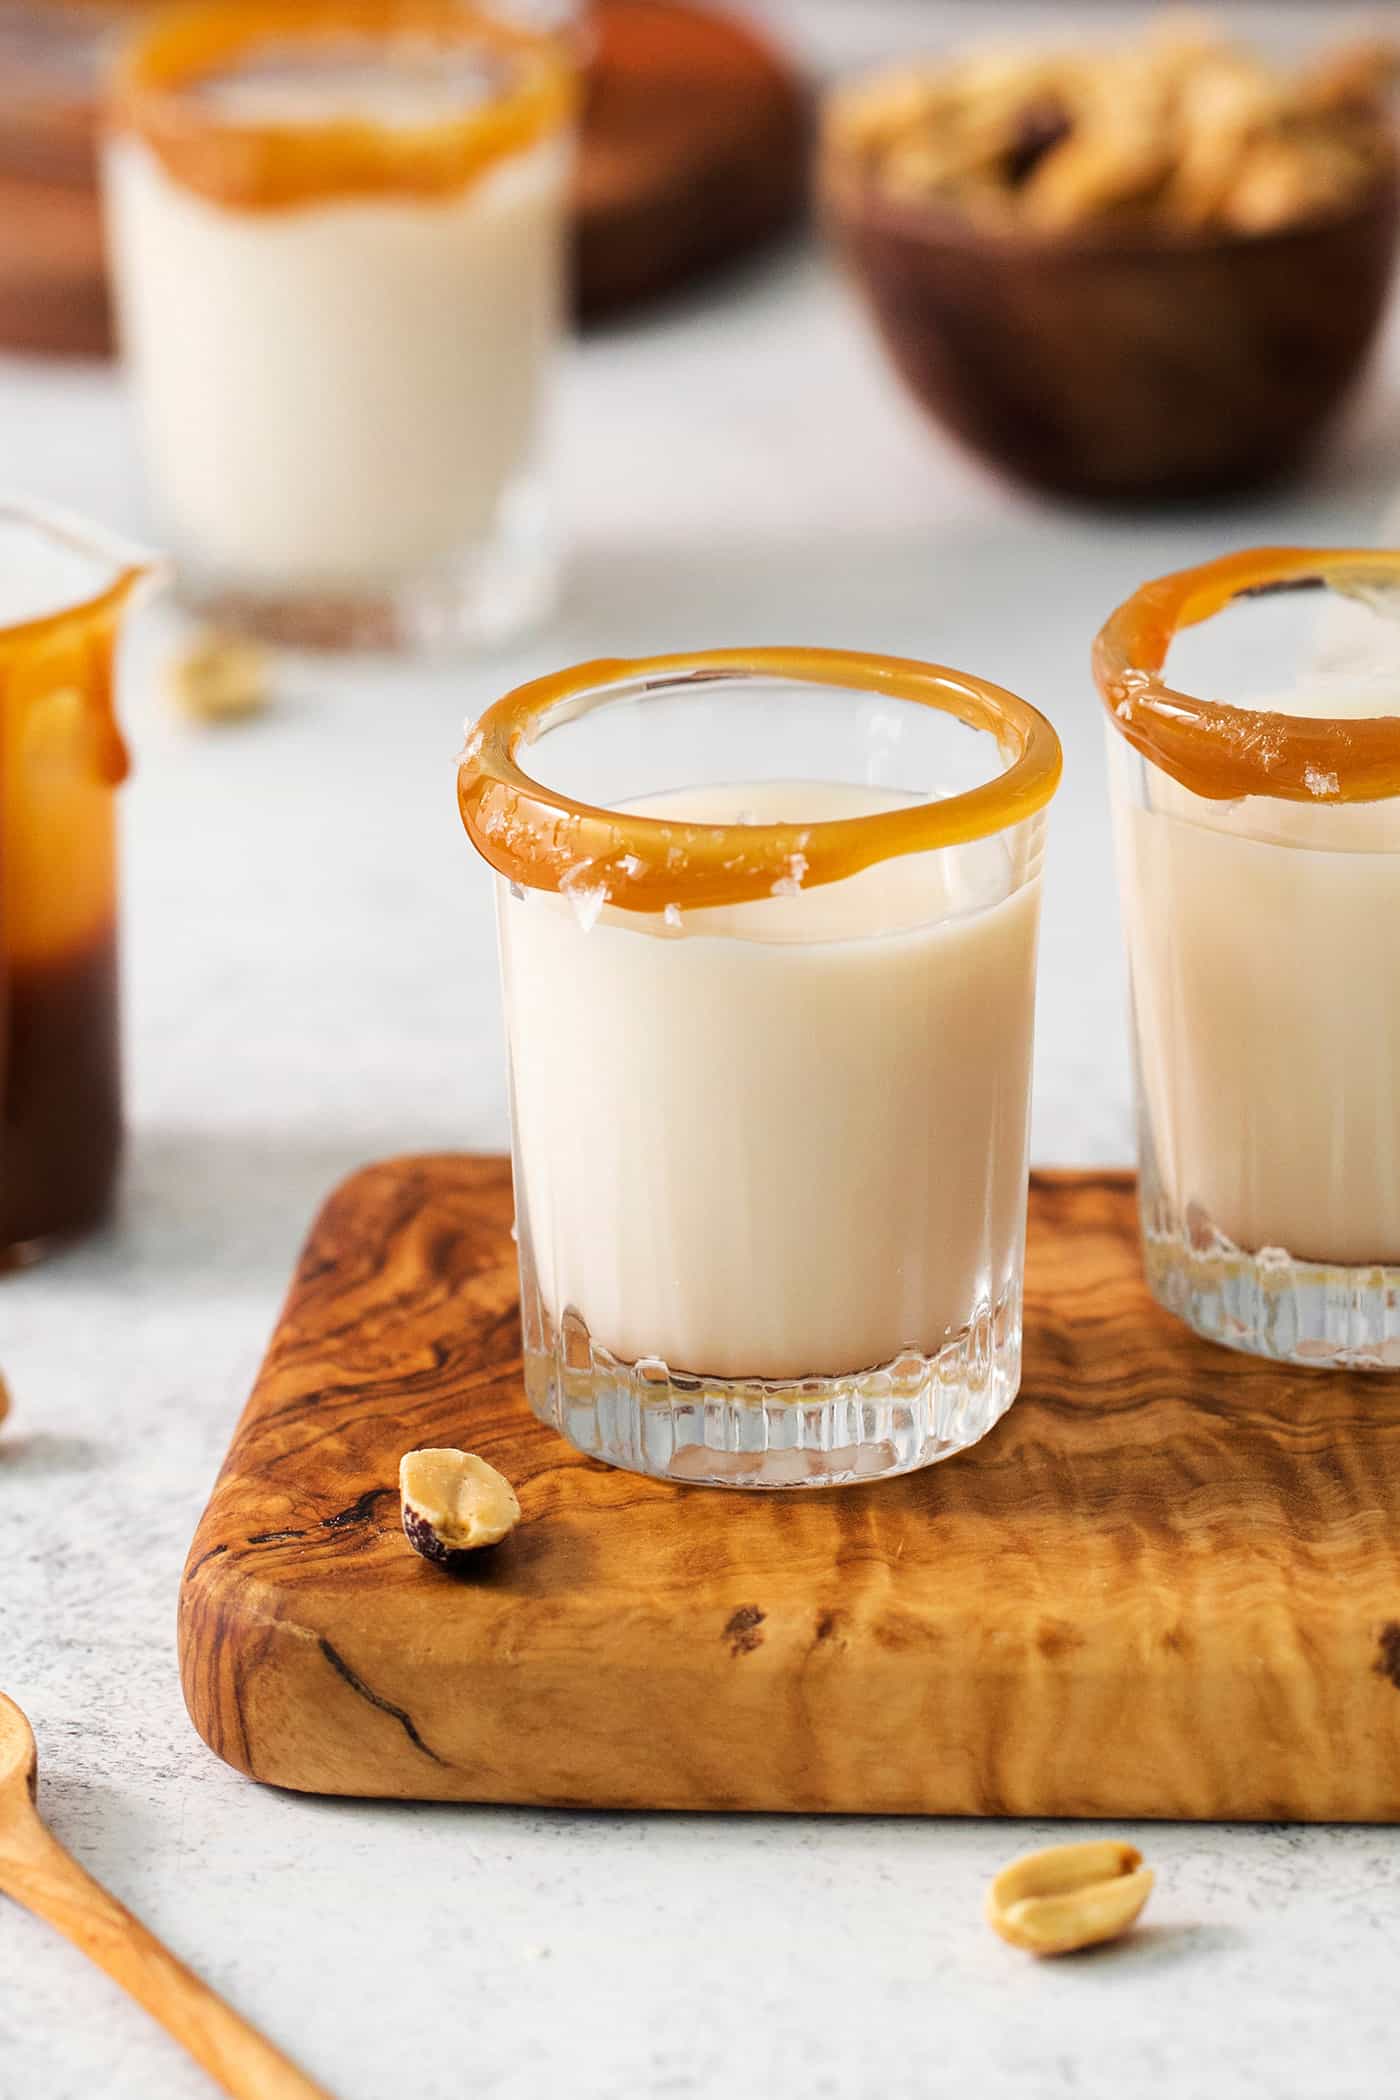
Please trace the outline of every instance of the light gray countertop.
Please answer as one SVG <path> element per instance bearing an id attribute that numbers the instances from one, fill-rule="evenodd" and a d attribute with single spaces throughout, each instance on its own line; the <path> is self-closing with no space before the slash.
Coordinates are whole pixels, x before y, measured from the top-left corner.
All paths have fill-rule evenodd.
<path id="1" fill-rule="evenodd" d="M 139 768 L 125 801 L 131 1159 L 120 1221 L 86 1246 L 0 1287 L 0 1352 L 16 1403 L 0 1439 L 0 1680 L 36 1723 L 49 1817 L 80 1858 L 345 2100 L 642 2096 L 880 2100 L 959 2089 L 985 2100 L 1048 2094 L 1362 2098 L 1393 2080 L 1399 1838 L 1390 1831 L 1162 1826 L 1139 1835 L 1161 1875 L 1148 1926 L 1132 1943 L 1089 1964 L 1037 1967 L 995 1942 L 978 1917 L 984 1880 L 1045 1829 L 978 1824 L 617 1816 L 339 1805 L 264 1792 L 222 1767 L 193 1736 L 175 1678 L 173 1607 L 181 1560 L 318 1198 L 345 1169 L 390 1150 L 502 1144 L 506 1117 L 488 886 L 459 833 L 451 785 L 463 718 L 522 673 L 586 655 L 743 639 L 866 645 L 966 664 L 1025 693 L 1052 713 L 1068 752 L 1049 856 L 1034 1146 L 1041 1162 L 1126 1160 L 1131 1150 L 1122 1001 L 1098 717 L 1085 659 L 1097 619 L 1147 573 L 1249 540 L 1364 537 L 1400 482 L 1400 344 L 1328 459 L 1303 488 L 1212 516 L 1099 519 L 1045 507 L 999 487 L 933 437 L 895 393 L 838 287 L 812 255 L 758 269 L 727 294 L 591 340 L 571 355 L 562 393 L 562 484 L 576 545 L 569 600 L 557 625 L 503 662 L 425 671 L 294 664 L 269 718 L 227 734 L 194 733 L 167 712 L 153 675 L 167 629 L 151 614 L 131 649 L 124 701 Z M 196 2100 L 204 2080 L 79 1957 L 27 1918 L 0 1906 L 0 2096 L 8 2100 Z M 107 373 L 0 362 L 0 473 L 15 485 L 139 531 L 142 521 L 121 392 Z"/>

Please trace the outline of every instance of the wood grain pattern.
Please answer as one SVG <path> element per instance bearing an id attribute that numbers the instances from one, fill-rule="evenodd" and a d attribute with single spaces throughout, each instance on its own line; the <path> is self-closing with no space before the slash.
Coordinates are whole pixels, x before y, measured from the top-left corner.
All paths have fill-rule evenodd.
<path id="1" fill-rule="evenodd" d="M 1013 1411 L 974 1452 L 900 1481 L 809 1496 L 747 1496 L 647 1481 L 582 1459 L 529 1416 L 520 1387 L 508 1165 L 499 1159 L 436 1157 L 368 1167 L 332 1195 L 312 1233 L 272 1346 L 189 1556 L 179 1621 L 184 1687 L 195 1725 L 222 1758 L 263 1781 L 328 1793 L 634 1807 L 1296 1819 L 1400 1820 L 1400 1386 L 1394 1380 L 1286 1371 L 1200 1343 L 1152 1304 L 1140 1278 L 1132 1185 L 1127 1176 L 1038 1176 L 1032 1187 L 1025 1388 Z M 516 1483 L 526 1521 L 477 1577 L 453 1582 L 415 1558 L 402 1540 L 394 1479 L 403 1449 L 452 1442 L 478 1450 Z"/>

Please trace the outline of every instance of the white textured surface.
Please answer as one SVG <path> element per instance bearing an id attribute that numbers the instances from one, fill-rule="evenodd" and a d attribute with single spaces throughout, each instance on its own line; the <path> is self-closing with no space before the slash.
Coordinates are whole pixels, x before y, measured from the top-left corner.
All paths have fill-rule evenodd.
<path id="1" fill-rule="evenodd" d="M 962 2089 L 984 2100 L 1056 2094 L 1363 2100 L 1393 2077 L 1394 1938 L 1400 1843 L 1392 1832 L 1161 1827 L 1143 1839 L 1161 1878 L 1147 1928 L 1128 1946 L 1087 1963 L 1038 1968 L 993 1940 L 978 1918 L 992 1868 L 1046 1832 L 998 1825 L 618 1817 L 329 1805 L 261 1792 L 218 1765 L 189 1730 L 175 1677 L 172 1609 L 181 1560 L 315 1202 L 342 1170 L 393 1148 L 500 1144 L 505 1112 L 487 890 L 456 826 L 451 771 L 462 719 L 520 672 L 586 654 L 738 639 L 865 644 L 962 661 L 1025 691 L 1053 714 L 1067 743 L 1068 780 L 1052 822 L 1035 1145 L 1042 1161 L 1117 1160 L 1130 1151 L 1121 988 L 1088 641 L 1098 616 L 1147 572 L 1251 539 L 1360 536 L 1400 480 L 1396 359 L 1311 485 L 1244 511 L 1109 523 L 1032 504 L 997 487 L 931 437 L 890 387 L 838 291 L 811 258 L 759 271 L 734 294 L 589 343 L 567 372 L 563 464 L 579 553 L 565 617 L 508 664 L 426 674 L 298 666 L 269 720 L 225 734 L 195 734 L 169 718 L 151 682 L 161 622 L 137 639 L 125 701 L 140 770 L 125 802 L 132 1161 L 120 1224 L 82 1250 L 0 1288 L 0 1347 L 16 1408 L 0 1439 L 0 1681 L 34 1717 L 50 1818 L 79 1856 L 344 2099 L 661 2095 L 713 2100 L 885 2100 Z M 0 2100 L 193 2100 L 208 2087 L 131 2007 L 38 1925 L 0 1906 Z M 106 375 L 0 364 L 0 476 L 119 525 L 141 527 L 121 397 Z"/>

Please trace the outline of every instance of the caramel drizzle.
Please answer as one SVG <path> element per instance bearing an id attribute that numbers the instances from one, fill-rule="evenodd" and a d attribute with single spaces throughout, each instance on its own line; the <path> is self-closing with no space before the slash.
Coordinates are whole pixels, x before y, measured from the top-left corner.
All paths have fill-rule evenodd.
<path id="1" fill-rule="evenodd" d="M 1133 748 L 1189 790 L 1208 800 L 1230 801 L 1253 795 L 1309 803 L 1369 802 L 1400 795 L 1400 717 L 1312 718 L 1194 698 L 1171 688 L 1159 674 L 1176 633 L 1212 617 L 1238 598 L 1277 589 L 1320 587 L 1339 579 L 1400 589 L 1400 551 L 1281 548 L 1247 550 L 1149 582 L 1117 609 L 1095 639 L 1093 673 L 1115 726 Z"/>
<path id="2" fill-rule="evenodd" d="M 844 651 L 759 648 L 588 663 L 524 685 L 489 708 L 473 731 L 458 769 L 458 800 L 463 823 L 477 851 L 501 876 L 521 886 L 548 891 L 599 892 L 613 905 L 642 914 L 740 904 L 771 897 L 776 882 L 797 879 L 803 889 L 842 880 L 886 859 L 972 841 L 1014 826 L 1046 807 L 1061 777 L 1061 745 L 1050 723 L 1031 705 L 993 684 L 940 666 Z M 521 769 L 516 755 L 544 732 L 615 698 L 746 674 L 887 695 L 950 713 L 974 729 L 991 732 L 1009 764 L 995 779 L 945 799 L 859 817 L 802 824 L 714 825 L 645 817 L 584 804 L 542 785 Z"/>
<path id="3" fill-rule="evenodd" d="M 215 3 L 160 15 L 125 47 L 111 83 L 110 112 L 114 129 L 136 134 L 156 154 L 172 179 L 219 204 L 252 212 L 286 209 L 334 197 L 400 195 L 435 197 L 462 190 L 497 163 L 563 128 L 573 115 L 576 85 L 558 40 L 492 19 L 452 0 L 309 0 L 294 10 L 282 0 Z M 511 68 L 510 84 L 500 95 L 449 120 L 393 127 L 351 117 L 301 123 L 248 120 L 225 114 L 181 93 L 258 49 L 334 46 L 352 37 L 381 42 L 409 36 L 428 38 L 443 46 L 487 47 Z"/>
<path id="4" fill-rule="evenodd" d="M 105 786 L 118 787 L 130 771 L 129 755 L 116 718 L 114 700 L 114 652 L 120 621 L 138 588 L 161 573 L 158 562 L 126 560 L 103 589 L 89 597 L 32 619 L 0 626 L 0 703 L 21 707 L 35 693 L 41 697 L 66 680 L 81 696 L 91 721 L 96 776 Z M 0 506 L 0 517 L 27 523 L 88 553 L 99 553 L 83 537 L 48 519 L 30 518 Z"/>

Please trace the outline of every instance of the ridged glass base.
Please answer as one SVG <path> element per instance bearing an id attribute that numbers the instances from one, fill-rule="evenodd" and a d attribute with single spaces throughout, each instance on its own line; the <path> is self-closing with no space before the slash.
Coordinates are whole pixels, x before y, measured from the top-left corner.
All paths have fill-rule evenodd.
<path id="1" fill-rule="evenodd" d="M 714 1379 L 673 1371 L 658 1358 L 623 1364 L 593 1342 L 581 1318 L 570 1312 L 551 1336 L 541 1320 L 537 1329 L 546 1345 L 531 1347 L 528 1322 L 524 1382 L 533 1411 L 584 1453 L 628 1470 L 687 1483 L 751 1489 L 817 1488 L 877 1480 L 933 1464 L 973 1445 L 993 1427 L 1017 1395 L 1021 1365 L 1021 1309 L 1019 1295 L 982 1314 L 931 1358 L 911 1350 L 885 1366 L 845 1377 L 766 1381 Z"/>
<path id="2" fill-rule="evenodd" d="M 379 588 L 339 589 L 251 586 L 182 556 L 177 563 L 177 591 L 182 603 L 199 618 L 293 649 L 427 654 L 499 647 L 541 623 L 553 610 L 558 598 L 559 566 L 556 547 L 541 521 L 538 503 L 517 501 L 508 506 L 501 533 L 420 578 Z"/>
<path id="3" fill-rule="evenodd" d="M 1147 1282 L 1158 1302 L 1205 1338 L 1236 1350 L 1303 1367 L 1383 1371 L 1400 1369 L 1400 1268 L 1385 1266 L 1350 1267 L 1297 1260 L 1280 1247 L 1247 1252 L 1222 1235 L 1200 1209 L 1180 1215 L 1163 1192 L 1152 1189 L 1145 1177 L 1140 1201 Z"/>

